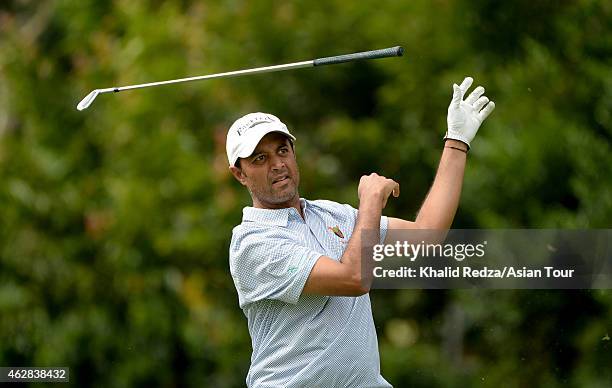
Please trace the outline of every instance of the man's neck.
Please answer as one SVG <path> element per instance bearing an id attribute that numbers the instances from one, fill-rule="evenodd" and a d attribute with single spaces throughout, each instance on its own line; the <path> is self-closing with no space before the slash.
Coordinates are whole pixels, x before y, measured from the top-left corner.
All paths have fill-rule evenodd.
<path id="1" fill-rule="evenodd" d="M 299 195 L 296 195 L 296 198 L 291 200 L 284 203 L 275 204 L 271 204 L 263 203 L 253 197 L 253 208 L 270 209 L 275 209 L 294 208 L 303 219 L 304 219 L 303 209 L 301 208 L 300 199 Z"/>

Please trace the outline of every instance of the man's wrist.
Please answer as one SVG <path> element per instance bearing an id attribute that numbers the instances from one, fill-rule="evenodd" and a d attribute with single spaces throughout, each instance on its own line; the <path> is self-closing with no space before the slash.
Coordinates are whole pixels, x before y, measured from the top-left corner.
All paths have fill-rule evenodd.
<path id="1" fill-rule="evenodd" d="M 382 212 L 382 208 L 381 205 L 383 201 L 383 192 L 373 192 L 368 195 L 361 197 L 359 205 L 359 210 L 370 212 L 374 211 L 374 212 L 378 211 L 378 210 Z"/>
<path id="2" fill-rule="evenodd" d="M 453 139 L 446 139 L 445 142 L 445 147 L 456 149 L 457 149 L 466 153 L 468 152 L 469 148 L 467 144 L 461 141 Z"/>

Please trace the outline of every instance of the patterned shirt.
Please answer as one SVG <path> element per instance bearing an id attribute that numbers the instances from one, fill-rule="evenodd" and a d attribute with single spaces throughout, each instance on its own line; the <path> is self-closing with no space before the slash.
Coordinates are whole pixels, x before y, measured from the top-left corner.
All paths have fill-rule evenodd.
<path id="1" fill-rule="evenodd" d="M 368 294 L 356 297 L 323 296 L 302 294 L 303 287 L 316 261 L 323 255 L 339 261 L 355 228 L 358 210 L 350 206 L 323 200 L 309 201 L 300 199 L 304 220 L 295 208 L 273 209 L 243 208 L 243 222 L 234 228 L 230 249 L 230 271 L 238 292 L 239 304 L 247 318 L 253 349 L 250 368 L 246 380 L 248 387 L 392 387 L 380 374 L 378 343 Z M 381 216 L 381 242 L 384 241 L 388 220 Z"/>

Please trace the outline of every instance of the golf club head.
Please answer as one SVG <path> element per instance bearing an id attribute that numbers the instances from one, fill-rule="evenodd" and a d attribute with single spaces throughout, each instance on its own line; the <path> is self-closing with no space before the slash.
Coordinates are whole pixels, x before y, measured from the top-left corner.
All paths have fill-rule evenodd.
<path id="1" fill-rule="evenodd" d="M 100 89 L 96 89 L 91 92 L 84 98 L 78 103 L 77 108 L 80 112 L 81 111 L 89 107 L 93 102 L 100 92 Z"/>

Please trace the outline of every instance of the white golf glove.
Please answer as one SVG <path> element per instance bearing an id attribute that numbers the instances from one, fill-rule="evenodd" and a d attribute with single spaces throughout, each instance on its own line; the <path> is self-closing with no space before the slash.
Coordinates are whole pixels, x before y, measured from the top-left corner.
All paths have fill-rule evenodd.
<path id="1" fill-rule="evenodd" d="M 444 139 L 452 139 L 460 141 L 464 143 L 469 147 L 481 124 L 495 108 L 495 103 L 483 95 L 484 89 L 481 85 L 475 88 L 464 102 L 463 97 L 472 84 L 473 80 L 471 77 L 466 77 L 460 86 L 453 84 L 453 97 L 448 109 L 447 121 L 448 129 Z"/>

